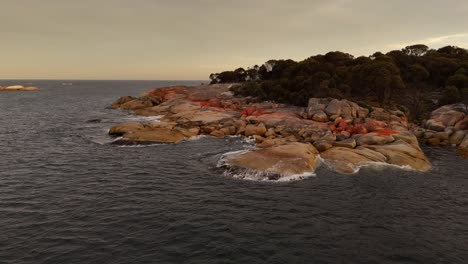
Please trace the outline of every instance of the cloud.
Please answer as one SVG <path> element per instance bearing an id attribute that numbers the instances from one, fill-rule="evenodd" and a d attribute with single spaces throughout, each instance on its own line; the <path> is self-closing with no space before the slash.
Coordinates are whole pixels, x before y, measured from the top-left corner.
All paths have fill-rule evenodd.
<path id="1" fill-rule="evenodd" d="M 134 79 L 151 77 L 155 72 L 163 78 L 205 78 L 211 72 L 250 66 L 262 63 L 270 59 L 288 59 L 301 60 L 309 56 L 334 50 L 349 52 L 355 55 L 367 55 L 379 50 L 383 52 L 387 49 L 400 49 L 410 44 L 424 43 L 434 48 L 446 45 L 468 46 L 468 0 L 427 1 L 383 0 L 296 0 L 292 1 L 276 0 L 200 0 L 196 1 L 178 0 L 88 0 L 74 1 L 52 0 L 0 0 L 2 18 L 5 23 L 0 23 L 0 34 L 2 38 L 0 78 L 87 78 L 96 76 Z"/>
<path id="2" fill-rule="evenodd" d="M 458 34 L 457 34 L 442 36 L 431 38 L 426 39 L 425 42 L 426 43 L 432 44 L 432 43 L 436 44 L 453 42 L 454 41 L 458 41 L 461 39 L 465 39 L 468 37 L 468 33 L 460 33 Z"/>
<path id="3" fill-rule="evenodd" d="M 387 48 L 392 49 L 400 49 L 410 45 L 419 44 L 425 44 L 433 48 L 437 48 L 449 45 L 453 45 L 458 46 L 463 48 L 467 48 L 468 44 L 468 33 L 456 33 L 458 34 L 453 34 L 441 36 L 432 37 L 416 40 L 410 42 L 396 43 L 388 45 L 387 44 Z"/>

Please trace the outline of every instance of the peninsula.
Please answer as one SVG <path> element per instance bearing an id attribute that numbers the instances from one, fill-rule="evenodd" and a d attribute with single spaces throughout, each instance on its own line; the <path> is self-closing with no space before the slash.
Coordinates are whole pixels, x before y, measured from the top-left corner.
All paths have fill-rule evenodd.
<path id="1" fill-rule="evenodd" d="M 362 166 L 387 165 L 424 172 L 432 167 L 419 144 L 442 146 L 453 145 L 463 157 L 468 158 L 468 125 L 467 106 L 463 103 L 464 89 L 449 85 L 445 88 L 432 90 L 431 95 L 439 100 L 432 108 L 425 105 L 417 109 L 398 94 L 418 94 L 418 83 L 431 83 L 432 74 L 418 81 L 405 82 L 392 56 L 401 55 L 413 60 L 414 67 L 425 68 L 416 62 L 421 59 L 438 60 L 448 54 L 453 57 L 462 56 L 462 61 L 466 58 L 466 54 L 454 47 L 433 51 L 418 45 L 404 48 L 400 53 L 375 54 L 369 58 L 354 58 L 348 54 L 336 52 L 315 56 L 298 63 L 291 61 L 270 61 L 261 66 L 210 75 L 213 84 L 190 87 L 176 86 L 156 89 L 147 92 L 138 97 L 124 96 L 113 103 L 111 107 L 132 111 L 135 115 L 150 116 L 160 116 L 159 121 L 127 122 L 111 127 L 109 134 L 117 137 L 116 144 L 176 143 L 200 135 L 209 135 L 214 137 L 239 136 L 251 137 L 256 143 L 255 149 L 226 154 L 219 165 L 233 172 L 248 172 L 264 175 L 265 179 L 274 180 L 313 173 L 320 164 L 340 173 L 349 174 L 356 173 Z M 463 85 L 464 67 L 462 63 L 445 74 L 449 76 L 445 82 Z M 363 90 L 358 92 L 354 86 L 348 85 L 345 75 L 351 80 L 359 76 L 357 84 Z"/>

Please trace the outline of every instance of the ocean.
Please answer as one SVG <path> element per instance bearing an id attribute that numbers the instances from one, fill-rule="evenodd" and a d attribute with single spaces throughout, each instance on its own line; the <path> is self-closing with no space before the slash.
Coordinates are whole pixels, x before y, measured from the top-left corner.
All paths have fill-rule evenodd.
<path id="1" fill-rule="evenodd" d="M 113 139 L 107 135 L 108 129 L 119 122 L 142 119 L 125 112 L 108 108 L 112 102 L 122 95 L 137 95 L 151 88 L 180 84 L 187 85 L 198 84 L 202 81 L 38 81 L 0 80 L 0 85 L 20 84 L 38 86 L 42 90 L 35 92 L 0 92 L 0 263 L 283 263 L 468 263 L 468 162 L 457 156 L 454 147 L 423 147 L 434 168 L 426 174 L 389 167 L 365 168 L 355 175 L 340 175 L 320 166 L 315 176 L 291 182 L 263 182 L 234 178 L 217 166 L 223 154 L 252 147 L 252 143 L 242 138 L 219 139 L 202 137 L 175 145 L 157 144 L 146 146 L 119 146 L 110 144 Z"/>

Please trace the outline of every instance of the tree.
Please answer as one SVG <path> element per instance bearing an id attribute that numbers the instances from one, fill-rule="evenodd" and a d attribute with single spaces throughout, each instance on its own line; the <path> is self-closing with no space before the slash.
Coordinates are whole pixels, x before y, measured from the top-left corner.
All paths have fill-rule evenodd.
<path id="1" fill-rule="evenodd" d="M 352 91 L 356 94 L 366 95 L 367 96 L 372 95 L 376 96 L 379 102 L 384 103 L 388 103 L 392 95 L 392 91 L 403 88 L 404 84 L 401 78 L 399 70 L 394 64 L 382 61 L 373 61 L 373 62 L 355 67 L 353 70 L 353 75 L 354 81 Z"/>
<path id="2" fill-rule="evenodd" d="M 459 102 L 463 100 L 462 96 L 458 88 L 454 86 L 450 86 L 446 88 L 441 98 L 440 97 L 439 103 L 440 105 L 451 104 Z"/>
<path id="3" fill-rule="evenodd" d="M 298 62 L 291 60 L 271 60 L 260 66 L 254 66 L 245 70 L 243 68 L 211 75 L 212 83 L 221 82 L 243 82 L 246 89 L 240 88 L 235 88 L 235 94 L 249 95 L 264 99 L 303 106 L 307 104 L 307 99 L 311 97 L 341 97 L 373 103 L 401 105 L 412 111 L 411 116 L 418 118 L 422 118 L 435 107 L 434 99 L 438 99 L 442 102 L 451 102 L 461 99 L 468 100 L 468 50 L 454 46 L 447 46 L 437 50 L 429 49 L 425 44 L 409 45 L 401 50 L 394 50 L 387 53 L 375 52 L 372 56 L 366 57 L 362 56 L 355 58 L 350 54 L 338 51 L 329 52 L 324 55 L 315 55 Z"/>
<path id="4" fill-rule="evenodd" d="M 440 53 L 448 55 L 465 55 L 468 53 L 466 49 L 460 48 L 456 46 L 446 46 L 437 50 L 438 53 Z"/>
<path id="5" fill-rule="evenodd" d="M 414 64 L 410 66 L 409 66 L 408 70 L 405 75 L 406 75 L 406 79 L 407 79 L 413 82 L 418 82 L 426 80 L 430 75 L 426 68 L 419 64 Z"/>
<path id="6" fill-rule="evenodd" d="M 468 87 L 468 75 L 456 74 L 448 78 L 447 82 L 445 83 L 449 86 L 454 86 L 458 88 L 463 88 Z"/>
<path id="7" fill-rule="evenodd" d="M 211 73 L 209 77 L 211 81 L 211 84 L 215 84 L 218 83 L 219 80 L 218 79 L 219 74 Z"/>
<path id="8" fill-rule="evenodd" d="M 354 57 L 350 54 L 337 51 L 333 52 L 329 52 L 326 54 L 325 55 L 325 60 L 328 62 L 332 63 L 336 66 L 337 65 L 345 65 L 353 60 Z"/>
<path id="9" fill-rule="evenodd" d="M 429 49 L 429 47 L 425 45 L 421 44 L 418 44 L 414 45 L 408 46 L 401 50 L 406 54 L 412 56 L 423 56 Z"/>

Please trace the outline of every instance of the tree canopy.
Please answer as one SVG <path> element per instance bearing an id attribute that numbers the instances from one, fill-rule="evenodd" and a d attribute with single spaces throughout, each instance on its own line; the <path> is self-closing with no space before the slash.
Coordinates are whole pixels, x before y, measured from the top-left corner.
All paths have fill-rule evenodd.
<path id="1" fill-rule="evenodd" d="M 382 105 L 397 105 L 409 110 L 414 119 L 423 118 L 425 113 L 441 104 L 452 103 L 468 100 L 468 50 L 454 46 L 447 46 L 436 50 L 420 44 L 405 47 L 401 50 L 394 50 L 385 54 L 377 52 L 367 57 L 362 56 L 356 58 L 350 54 L 338 51 L 329 52 L 324 55 L 315 55 L 298 62 L 291 60 L 270 60 L 261 66 L 256 65 L 247 69 L 239 68 L 235 70 L 211 74 L 212 83 L 241 83 L 232 90 L 237 94 L 257 97 L 261 100 L 270 100 L 304 106 L 310 97 L 330 97 L 354 99 Z"/>

